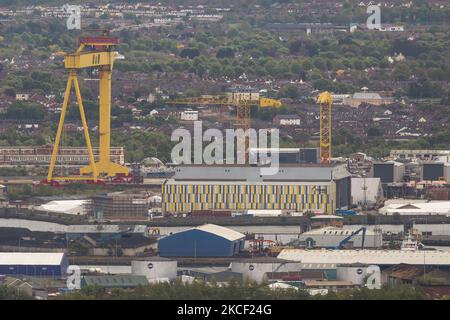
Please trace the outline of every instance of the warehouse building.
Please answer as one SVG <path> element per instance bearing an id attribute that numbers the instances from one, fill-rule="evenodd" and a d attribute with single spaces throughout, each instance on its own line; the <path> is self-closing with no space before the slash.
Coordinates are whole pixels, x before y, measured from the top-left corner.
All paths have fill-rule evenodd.
<path id="1" fill-rule="evenodd" d="M 164 213 L 190 213 L 197 210 L 226 210 L 243 212 L 249 210 L 282 210 L 286 212 L 301 212 L 312 211 L 318 213 L 331 213 L 338 209 L 348 209 L 351 205 L 351 177 L 344 165 L 325 164 L 280 164 L 278 171 L 275 175 L 261 175 L 261 167 L 255 166 L 233 165 L 184 165 L 176 167 L 176 172 L 173 178 L 164 182 L 162 189 L 162 209 Z"/>
<path id="2" fill-rule="evenodd" d="M 148 217 L 148 210 L 149 206 L 147 194 L 137 193 L 112 192 L 107 194 L 101 194 L 93 196 L 85 205 L 85 210 L 87 214 L 95 217 L 95 218 L 100 220 L 105 219 L 112 219 L 116 220 L 125 219 L 134 219 L 138 220 Z"/>
<path id="3" fill-rule="evenodd" d="M 370 265 L 377 265 L 381 267 L 387 267 L 404 263 L 407 264 L 423 266 L 425 261 L 427 266 L 434 266 L 446 269 L 450 267 L 450 251 L 432 250 L 419 250 L 415 251 L 401 250 L 315 250 L 293 249 L 283 249 L 278 256 L 279 259 L 283 259 L 301 262 L 304 264 L 328 264 L 332 263 L 337 265 L 342 264 L 353 264 L 358 263 Z"/>
<path id="4" fill-rule="evenodd" d="M 429 181 L 438 181 L 440 180 L 450 182 L 450 163 L 439 162 L 431 161 L 425 161 L 420 163 L 420 176 L 422 180 Z"/>
<path id="5" fill-rule="evenodd" d="M 353 204 L 357 205 L 361 207 L 373 207 L 383 199 L 383 191 L 381 182 L 381 178 L 351 178 L 351 190 L 352 200 Z"/>
<path id="6" fill-rule="evenodd" d="M 270 160 L 274 155 L 278 155 L 279 163 L 282 164 L 288 164 L 311 163 L 319 163 L 320 157 L 320 153 L 319 148 L 249 148 L 249 154 L 250 158 L 254 157 L 259 164 L 270 164 Z"/>
<path id="7" fill-rule="evenodd" d="M 450 216 L 450 201 L 434 201 L 420 200 L 416 201 L 412 200 L 405 200 L 403 201 L 399 199 L 398 201 L 390 201 L 385 203 L 385 206 L 379 209 L 379 213 L 385 215 L 391 215 L 395 214 L 404 215 L 423 215 L 427 216 L 432 215 L 443 215 Z"/>
<path id="8" fill-rule="evenodd" d="M 339 247 L 341 243 L 348 249 L 353 248 L 361 248 L 364 241 L 364 247 L 377 248 L 382 248 L 382 236 L 381 232 L 375 232 L 371 230 L 366 230 L 365 235 L 361 232 L 357 234 L 355 233 L 356 229 L 346 229 L 328 226 L 324 228 L 312 230 L 301 234 L 298 239 L 300 245 L 309 248 L 335 248 Z M 347 239 L 349 240 L 344 243 L 342 242 Z"/>
<path id="9" fill-rule="evenodd" d="M 47 253 L 25 252 L 0 252 L 0 274 L 5 275 L 24 275 L 31 276 L 60 277 L 66 274 L 66 272 L 68 265 L 68 260 L 65 253 Z"/>
<path id="10" fill-rule="evenodd" d="M 117 288 L 124 289 L 132 289 L 141 286 L 145 286 L 149 284 L 145 276 L 133 275 L 101 275 L 99 276 L 83 276 L 81 280 L 81 288 L 88 286 L 98 286 L 109 289 Z"/>
<path id="11" fill-rule="evenodd" d="M 386 162 L 374 162 L 371 172 L 371 176 L 376 178 L 380 178 L 381 183 L 385 184 L 389 183 L 402 182 L 404 177 L 405 169 L 405 164 L 393 161 L 388 161 Z"/>
<path id="12" fill-rule="evenodd" d="M 0 147 L 0 164 L 15 165 L 29 165 L 33 164 L 44 165 L 48 165 L 50 162 L 53 149 L 53 145 L 46 145 L 42 146 L 22 146 Z M 57 154 L 56 163 L 60 164 L 77 166 L 86 165 L 89 161 L 89 155 L 87 147 L 60 147 Z M 110 158 L 112 162 L 124 165 L 125 161 L 124 151 L 124 147 L 110 147 Z M 99 149 L 96 147 L 92 147 L 95 161 L 99 161 Z"/>
<path id="13" fill-rule="evenodd" d="M 450 162 L 450 150 L 390 150 L 390 158 L 394 160 L 397 159 L 405 161 L 406 160 L 412 161 L 416 160 L 416 161 L 420 160 L 425 161 L 433 161 L 435 160 L 445 162 Z"/>
<path id="14" fill-rule="evenodd" d="M 178 257 L 221 257 L 232 256 L 240 252 L 244 247 L 245 239 L 245 235 L 227 228 L 211 224 L 205 225 L 190 229 L 170 235 L 159 240 L 159 246 L 160 256 L 165 257 L 173 256 Z"/>

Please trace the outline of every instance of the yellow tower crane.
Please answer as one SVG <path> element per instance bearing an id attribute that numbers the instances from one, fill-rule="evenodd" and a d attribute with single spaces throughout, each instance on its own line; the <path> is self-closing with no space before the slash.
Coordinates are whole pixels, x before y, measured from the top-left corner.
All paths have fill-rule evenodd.
<path id="1" fill-rule="evenodd" d="M 97 183 L 99 176 L 113 177 L 120 175 L 129 175 L 129 170 L 124 166 L 111 162 L 110 157 L 110 131 L 111 109 L 111 79 L 113 66 L 117 52 L 114 49 L 119 42 L 118 38 L 103 36 L 98 37 L 88 37 L 80 38 L 79 43 L 79 47 L 75 53 L 64 55 L 64 63 L 65 67 L 68 71 L 68 79 L 58 127 L 52 154 L 49 170 L 46 182 L 51 183 L 58 180 L 68 181 L 73 180 L 92 180 Z M 67 108 L 69 96 L 71 91 L 72 83 L 74 84 L 76 96 L 83 126 L 89 157 L 89 165 L 80 169 L 80 176 L 64 177 L 53 177 L 53 172 L 57 156 Z M 78 70 L 93 67 L 98 68 L 99 72 L 99 158 L 97 163 L 95 161 L 82 101 L 77 75 Z M 90 51 L 83 51 L 87 46 Z"/>
<path id="2" fill-rule="evenodd" d="M 234 101 L 225 96 L 220 95 L 218 96 L 206 96 L 191 98 L 177 99 L 165 102 L 169 104 L 188 105 L 210 105 L 229 106 L 236 107 L 236 119 L 234 123 L 236 127 L 244 130 L 245 131 L 251 128 L 251 106 L 256 105 L 260 107 L 267 107 L 271 106 L 280 108 L 281 104 L 278 100 L 265 98 L 263 102 L 261 100 L 257 101 L 242 99 L 238 101 Z M 246 137 L 245 142 L 245 162 L 248 163 L 248 152 L 249 144 L 248 137 Z"/>
<path id="3" fill-rule="evenodd" d="M 320 146 L 320 155 L 321 163 L 330 163 L 332 155 L 332 136 L 331 138 L 332 130 L 332 95 L 328 92 L 323 92 L 319 94 L 317 99 L 320 109 Z"/>
<path id="4" fill-rule="evenodd" d="M 278 100 L 270 98 L 259 98 L 259 100 L 254 100 L 246 99 L 242 98 L 236 101 L 225 95 L 207 95 L 191 98 L 177 99 L 165 102 L 169 104 L 192 105 L 212 105 L 229 106 L 236 107 L 236 120 L 235 125 L 239 128 L 246 130 L 251 127 L 251 106 L 255 105 L 261 108 L 265 108 L 269 107 L 280 108 L 283 104 Z"/>

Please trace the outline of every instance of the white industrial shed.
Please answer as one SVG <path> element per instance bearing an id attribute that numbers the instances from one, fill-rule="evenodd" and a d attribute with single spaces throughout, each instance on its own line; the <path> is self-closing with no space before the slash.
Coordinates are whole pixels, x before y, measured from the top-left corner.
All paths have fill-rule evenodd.
<path id="1" fill-rule="evenodd" d="M 54 200 L 56 201 L 51 201 L 36 208 L 39 210 L 47 211 L 51 212 L 69 214 L 77 215 L 80 214 L 84 214 L 84 209 L 83 207 L 87 200 Z"/>
<path id="2" fill-rule="evenodd" d="M 443 215 L 450 216 L 450 201 L 441 201 L 419 202 L 410 202 L 406 201 L 402 203 L 390 203 L 379 209 L 379 213 L 386 215 L 391 215 L 395 213 L 402 215 Z"/>
<path id="3" fill-rule="evenodd" d="M 300 244 L 305 246 L 308 248 L 316 247 L 321 248 L 333 248 L 338 247 L 341 242 L 351 236 L 353 237 L 345 244 L 352 247 L 358 248 L 362 247 L 363 237 L 363 233 L 361 232 L 355 235 L 356 229 L 348 229 L 333 227 L 323 227 L 325 228 L 315 229 L 302 233 L 299 237 Z M 366 230 L 364 238 L 364 248 L 378 248 L 382 246 L 382 234 L 371 230 Z"/>
<path id="4" fill-rule="evenodd" d="M 360 206 L 364 205 L 364 201 L 368 205 L 374 205 L 383 198 L 383 192 L 380 178 L 351 178 L 351 192 L 353 204 L 359 205 Z"/>
<path id="5" fill-rule="evenodd" d="M 279 259 L 283 259 L 300 262 L 306 264 L 310 263 L 337 264 L 351 264 L 358 263 L 380 265 L 387 266 L 401 264 L 423 265 L 446 266 L 450 266 L 450 251 L 430 250 L 411 251 L 391 250 L 313 250 L 291 249 L 283 249 L 278 256 Z"/>

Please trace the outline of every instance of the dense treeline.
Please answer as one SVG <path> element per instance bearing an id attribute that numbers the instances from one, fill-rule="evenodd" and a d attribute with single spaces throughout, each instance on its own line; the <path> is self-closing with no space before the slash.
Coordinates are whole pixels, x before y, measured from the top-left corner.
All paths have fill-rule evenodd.
<path id="1" fill-rule="evenodd" d="M 175 282 L 174 284 L 164 283 L 153 284 L 139 287 L 132 292 L 126 290 L 116 289 L 109 293 L 102 288 L 97 286 L 86 287 L 79 291 L 59 297 L 62 299 L 107 299 L 132 300 L 137 299 L 160 300 L 268 300 L 306 300 L 310 299 L 341 300 L 423 300 L 428 298 L 420 289 L 411 287 L 403 287 L 395 289 L 385 288 L 378 290 L 359 289 L 349 290 L 338 293 L 330 293 L 324 296 L 317 296 L 311 297 L 305 290 L 272 290 L 265 284 L 231 282 L 227 285 L 222 286 L 212 283 L 211 285 L 199 282 L 191 284 L 184 284 L 180 282 Z"/>

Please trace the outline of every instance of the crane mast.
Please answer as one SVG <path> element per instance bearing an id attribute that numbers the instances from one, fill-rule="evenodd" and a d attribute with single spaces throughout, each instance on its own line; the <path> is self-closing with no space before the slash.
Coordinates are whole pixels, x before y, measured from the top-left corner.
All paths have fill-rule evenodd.
<path id="1" fill-rule="evenodd" d="M 319 141 L 320 149 L 320 159 L 321 163 L 330 163 L 332 155 L 332 139 L 331 135 L 332 131 L 332 95 L 328 92 L 322 92 L 317 99 L 317 103 L 319 104 L 320 112 L 319 116 L 320 122 L 320 143 Z"/>

